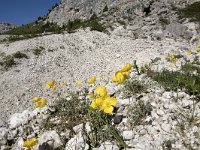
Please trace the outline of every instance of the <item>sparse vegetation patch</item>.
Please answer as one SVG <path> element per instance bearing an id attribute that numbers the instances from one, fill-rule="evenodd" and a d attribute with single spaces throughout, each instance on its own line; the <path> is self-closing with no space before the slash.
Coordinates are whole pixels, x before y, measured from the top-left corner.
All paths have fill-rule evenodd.
<path id="1" fill-rule="evenodd" d="M 199 10 L 200 6 L 200 2 L 196 2 L 190 5 L 187 5 L 185 8 L 181 9 L 178 10 L 178 14 L 180 19 L 185 18 L 189 18 L 191 22 L 192 21 L 200 23 L 200 8 Z"/>

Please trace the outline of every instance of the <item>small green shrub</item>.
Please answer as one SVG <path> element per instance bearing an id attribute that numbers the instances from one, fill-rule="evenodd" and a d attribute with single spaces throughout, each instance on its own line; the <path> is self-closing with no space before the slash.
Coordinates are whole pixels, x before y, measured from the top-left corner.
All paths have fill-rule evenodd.
<path id="1" fill-rule="evenodd" d="M 80 105 L 80 99 L 78 99 L 79 93 L 70 93 L 71 97 L 71 99 L 70 100 L 66 100 L 65 98 L 60 97 L 58 101 L 57 100 L 54 106 L 55 110 L 54 114 L 53 112 L 50 117 L 45 120 L 44 119 L 43 126 L 45 129 L 54 128 L 60 131 L 63 131 L 67 129 L 71 130 L 71 132 L 73 132 L 72 128 L 77 125 L 84 123 L 87 121 L 86 117 L 88 106 L 85 104 Z M 51 117 L 52 118 L 55 117 L 60 118 L 61 122 L 58 127 L 57 125 L 52 122 L 50 122 Z"/>
<path id="2" fill-rule="evenodd" d="M 32 50 L 34 55 L 38 55 L 37 56 L 41 54 L 44 49 L 44 48 L 40 46 L 40 47 L 33 49 Z"/>
<path id="3" fill-rule="evenodd" d="M 28 56 L 26 54 L 19 51 L 15 53 L 14 52 L 13 57 L 16 58 L 21 59 L 22 58 L 26 58 L 27 60 Z"/>
<path id="4" fill-rule="evenodd" d="M 25 35 L 33 37 L 37 35 L 37 34 L 41 34 L 45 32 L 47 32 L 60 33 L 62 29 L 61 27 L 60 27 L 55 23 L 46 22 L 45 24 L 45 22 L 40 20 L 41 21 L 34 22 L 24 25 L 17 27 L 4 33 L 4 34 L 13 35 Z"/>
<path id="5" fill-rule="evenodd" d="M 80 19 L 77 19 L 73 21 L 69 21 L 65 28 L 67 28 L 65 29 L 69 32 L 67 33 L 71 33 L 76 32 L 74 31 L 82 27 L 83 28 L 91 27 L 90 28 L 92 29 L 90 30 L 95 30 L 101 32 L 105 30 L 105 28 L 103 24 L 99 22 L 100 20 L 97 16 L 96 14 L 93 14 L 90 19 L 85 21 L 81 21 Z"/>
<path id="6" fill-rule="evenodd" d="M 166 17 L 160 16 L 159 19 L 159 21 L 163 28 L 164 27 L 165 29 L 166 25 L 170 24 L 169 18 L 168 20 Z"/>
<path id="7" fill-rule="evenodd" d="M 188 74 L 186 70 L 185 73 L 183 69 L 183 72 L 175 71 L 176 72 L 164 70 L 161 72 L 155 72 L 151 71 L 147 73 L 149 77 L 156 81 L 160 84 L 167 90 L 172 90 L 176 91 L 179 89 L 185 89 L 185 91 L 189 94 L 195 94 L 197 97 L 200 93 L 200 79 L 199 75 L 196 75 L 189 73 Z"/>
<path id="8" fill-rule="evenodd" d="M 181 70 L 187 73 L 191 73 L 191 75 L 194 71 L 195 72 L 199 74 L 200 74 L 200 67 L 196 65 L 192 64 L 188 64 L 190 63 L 183 65 L 181 69 L 183 69 Z"/>
<path id="9" fill-rule="evenodd" d="M 190 5 L 187 5 L 185 8 L 181 9 L 178 10 L 178 14 L 180 19 L 185 18 L 189 18 L 191 22 L 192 21 L 200 23 L 200 8 L 199 10 L 200 6 L 200 2 L 196 2 Z"/>
<path id="10" fill-rule="evenodd" d="M 150 102 L 145 103 L 144 101 L 140 100 L 139 100 L 135 106 L 128 109 L 130 109 L 130 124 L 133 126 L 141 125 L 145 123 L 144 121 L 148 115 L 150 115 L 152 110 L 152 106 L 151 106 Z"/>
<path id="11" fill-rule="evenodd" d="M 4 57 L 0 63 L 0 65 L 4 67 L 6 70 L 16 64 L 13 56 L 12 55 L 8 55 Z"/>
<path id="12" fill-rule="evenodd" d="M 136 94 L 139 94 L 146 91 L 146 89 L 145 85 L 140 82 L 140 81 L 133 79 L 129 79 L 125 81 L 124 86 L 124 90 L 123 90 L 126 95 L 128 96 L 132 96 Z"/>

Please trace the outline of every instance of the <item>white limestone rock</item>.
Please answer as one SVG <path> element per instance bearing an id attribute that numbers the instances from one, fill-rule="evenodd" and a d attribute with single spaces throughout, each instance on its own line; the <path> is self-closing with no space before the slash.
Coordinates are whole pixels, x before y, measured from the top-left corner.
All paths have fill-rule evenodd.
<path id="1" fill-rule="evenodd" d="M 44 144 L 46 143 L 53 148 L 58 148 L 63 145 L 63 142 L 62 142 L 60 137 L 58 133 L 57 132 L 53 130 L 54 131 L 47 131 L 42 134 L 39 139 L 39 146 Z"/>
<path id="2" fill-rule="evenodd" d="M 126 130 L 128 131 L 123 131 L 122 135 L 124 140 L 130 140 L 134 138 L 134 132 L 131 130 Z"/>
<path id="3" fill-rule="evenodd" d="M 83 132 L 80 132 L 68 141 L 65 147 L 65 150 L 75 150 L 80 149 L 85 150 L 89 150 L 89 146 L 85 141 L 86 137 L 81 133 Z"/>
<path id="4" fill-rule="evenodd" d="M 5 145 L 7 141 L 8 131 L 8 129 L 4 127 L 0 127 L 0 145 Z"/>
<path id="5" fill-rule="evenodd" d="M 107 142 L 102 143 L 100 147 L 99 146 L 98 150 L 119 150 L 119 147 L 116 145 L 110 142 L 109 142 L 105 141 Z"/>

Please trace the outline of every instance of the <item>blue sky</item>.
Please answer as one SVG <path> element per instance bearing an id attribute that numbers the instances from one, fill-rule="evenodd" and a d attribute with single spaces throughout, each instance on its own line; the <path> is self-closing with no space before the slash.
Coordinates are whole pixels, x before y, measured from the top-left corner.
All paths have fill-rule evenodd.
<path id="1" fill-rule="evenodd" d="M 26 24 L 35 20 L 40 16 L 42 16 L 46 14 L 51 7 L 57 3 L 60 3 L 60 0 L 0 0 L 0 22 L 5 22 L 17 24 L 17 25 Z"/>

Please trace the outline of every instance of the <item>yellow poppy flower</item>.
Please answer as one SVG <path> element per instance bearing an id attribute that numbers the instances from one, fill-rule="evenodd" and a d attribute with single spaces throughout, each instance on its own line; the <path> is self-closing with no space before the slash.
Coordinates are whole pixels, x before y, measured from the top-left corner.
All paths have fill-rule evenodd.
<path id="1" fill-rule="evenodd" d="M 187 54 L 189 56 L 193 53 L 190 51 L 188 51 Z"/>
<path id="2" fill-rule="evenodd" d="M 25 142 L 24 140 L 23 147 L 30 148 L 34 146 L 38 143 L 38 139 L 36 138 L 30 138 L 32 139 L 27 139 Z"/>
<path id="3" fill-rule="evenodd" d="M 37 102 L 41 100 L 43 98 L 39 97 L 36 97 L 32 98 L 33 103 L 34 102 Z"/>
<path id="4" fill-rule="evenodd" d="M 87 84 L 93 84 L 96 80 L 96 76 L 92 76 L 94 77 L 89 78 L 87 82 L 89 83 Z"/>
<path id="5" fill-rule="evenodd" d="M 112 79 L 112 81 L 118 83 L 118 84 L 122 84 L 125 80 L 127 78 L 125 78 L 127 75 L 127 73 L 125 73 L 123 74 L 122 72 L 118 71 L 118 73 L 117 71 L 115 75 Z"/>
<path id="6" fill-rule="evenodd" d="M 92 98 L 90 99 L 94 98 L 94 91 L 93 91 L 89 93 L 89 98 Z"/>
<path id="7" fill-rule="evenodd" d="M 76 85 L 77 83 L 77 86 L 81 86 L 82 84 L 82 82 L 81 81 L 77 81 Z"/>
<path id="8" fill-rule="evenodd" d="M 178 58 L 173 54 L 172 53 L 169 57 L 169 61 L 172 63 L 174 63 L 178 61 Z"/>
<path id="9" fill-rule="evenodd" d="M 116 107 L 117 102 L 116 98 L 108 97 L 110 98 L 106 98 L 102 103 L 100 106 L 101 110 L 105 113 L 107 113 L 111 114 L 113 112 L 114 108 L 115 105 Z"/>
<path id="10" fill-rule="evenodd" d="M 120 71 L 122 72 L 126 72 L 131 70 L 132 66 L 132 65 L 128 63 L 129 64 L 127 64 L 123 67 L 122 67 Z"/>
<path id="11" fill-rule="evenodd" d="M 68 85 L 67 84 L 67 82 L 63 82 L 62 84 L 61 82 L 61 87 Z"/>
<path id="12" fill-rule="evenodd" d="M 101 86 L 101 85 L 97 87 L 95 91 L 96 91 L 96 95 L 102 97 L 106 96 L 107 94 L 107 90 L 105 86 Z"/>
<path id="13" fill-rule="evenodd" d="M 199 54 L 200 50 L 200 44 L 199 44 L 196 49 L 196 50 Z"/>
<path id="14" fill-rule="evenodd" d="M 94 99 L 90 105 L 91 108 L 95 109 L 99 108 L 102 104 L 103 102 L 103 98 L 97 98 L 95 99 Z"/>
<path id="15" fill-rule="evenodd" d="M 41 107 L 45 107 L 47 103 L 47 100 L 43 98 L 38 102 L 36 103 L 35 108 Z"/>
<path id="16" fill-rule="evenodd" d="M 57 81 L 54 80 L 46 82 L 45 88 L 46 87 L 47 88 L 51 88 L 51 87 L 55 86 L 56 82 Z"/>

